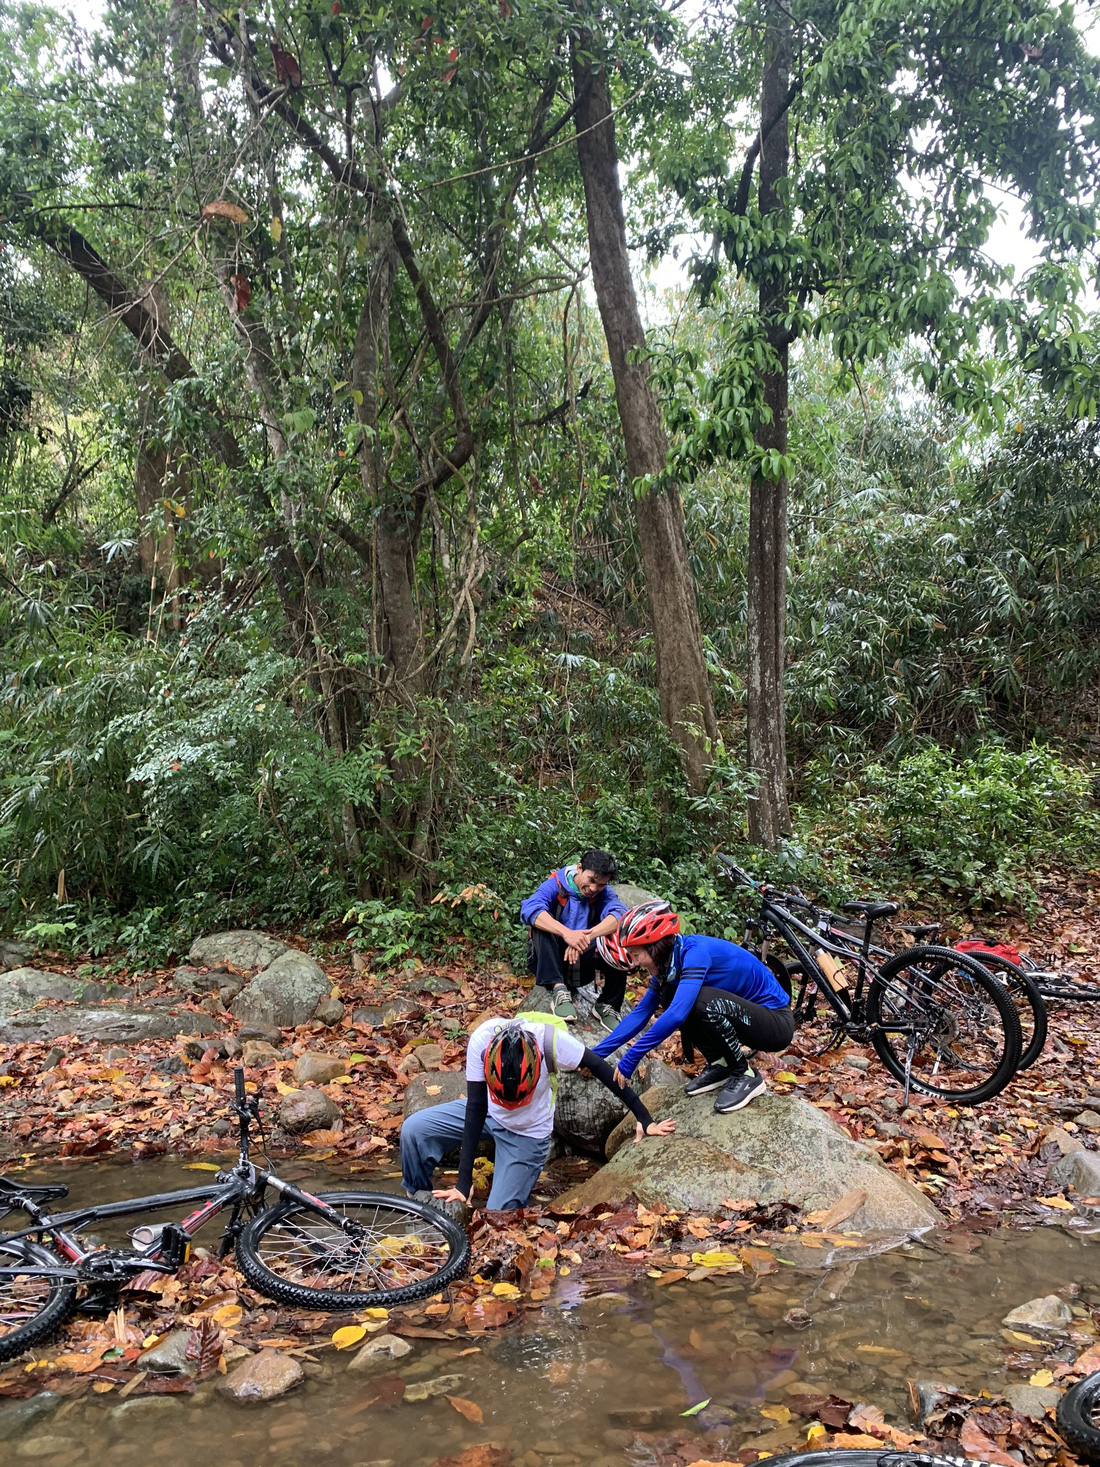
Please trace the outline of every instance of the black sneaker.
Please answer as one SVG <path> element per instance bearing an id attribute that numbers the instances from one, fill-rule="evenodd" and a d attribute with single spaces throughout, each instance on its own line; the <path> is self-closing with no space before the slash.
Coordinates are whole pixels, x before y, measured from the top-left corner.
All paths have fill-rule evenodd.
<path id="1" fill-rule="evenodd" d="M 751 1070 L 730 1076 L 715 1101 L 714 1110 L 721 1114 L 728 1114 L 746 1106 L 751 1100 L 766 1090 L 764 1078 Z"/>
<path id="2" fill-rule="evenodd" d="M 718 1063 L 712 1063 L 707 1065 L 701 1073 L 687 1084 L 685 1094 L 689 1096 L 701 1095 L 723 1087 L 730 1078 L 730 1072 L 727 1065 Z"/>

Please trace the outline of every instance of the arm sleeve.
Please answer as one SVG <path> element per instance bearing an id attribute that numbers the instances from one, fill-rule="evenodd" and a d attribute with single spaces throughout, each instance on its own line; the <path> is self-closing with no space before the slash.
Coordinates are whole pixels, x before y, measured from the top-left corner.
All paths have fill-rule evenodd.
<path id="1" fill-rule="evenodd" d="M 652 1123 L 652 1117 L 635 1091 L 630 1087 L 623 1088 L 614 1080 L 613 1071 L 607 1061 L 586 1047 L 581 1065 L 586 1068 L 629 1109 L 645 1129 Z"/>
<path id="2" fill-rule="evenodd" d="M 651 1015 L 655 1012 L 658 994 L 657 989 L 651 985 L 646 990 L 636 1006 L 622 1018 L 616 1028 L 597 1045 L 593 1052 L 600 1057 L 607 1057 L 622 1045 L 627 1043 L 639 1033 Z"/>
<path id="3" fill-rule="evenodd" d="M 521 922 L 530 927 L 540 912 L 549 912 L 552 904 L 557 895 L 557 883 L 552 876 L 545 881 L 521 904 L 520 912 Z"/>
<path id="4" fill-rule="evenodd" d="M 467 1101 L 460 1153 L 459 1172 L 456 1186 L 464 1196 L 469 1197 L 472 1184 L 474 1159 L 488 1112 L 488 1084 L 484 1081 L 474 1081 L 467 1079 Z"/>
<path id="5" fill-rule="evenodd" d="M 679 981 L 672 1001 L 664 1013 L 659 1016 L 644 1035 L 635 1042 L 619 1062 L 620 1073 L 629 1078 L 642 1058 L 680 1027 L 691 1011 L 702 985 L 702 978 L 684 976 Z"/>

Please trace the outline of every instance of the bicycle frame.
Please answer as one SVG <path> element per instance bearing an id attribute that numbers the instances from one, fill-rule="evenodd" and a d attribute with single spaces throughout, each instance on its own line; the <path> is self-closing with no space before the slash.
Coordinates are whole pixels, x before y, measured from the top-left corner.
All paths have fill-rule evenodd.
<path id="1" fill-rule="evenodd" d="M 762 892 L 761 916 L 752 920 L 762 929 L 762 960 L 766 958 L 769 924 L 779 932 L 803 968 L 803 980 L 795 1008 L 801 1004 L 808 984 L 812 981 L 831 1005 L 843 1025 L 863 1023 L 864 1004 L 870 931 L 868 927 L 862 948 L 858 951 L 807 925 Z M 816 948 L 849 961 L 856 960 L 856 981 L 850 1004 L 833 988 L 813 951 L 804 944 L 803 937 Z"/>

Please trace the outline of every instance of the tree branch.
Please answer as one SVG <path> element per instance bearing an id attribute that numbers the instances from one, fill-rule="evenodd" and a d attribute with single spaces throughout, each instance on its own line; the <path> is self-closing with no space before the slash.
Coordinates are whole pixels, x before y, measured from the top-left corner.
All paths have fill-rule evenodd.
<path id="1" fill-rule="evenodd" d="M 774 117 L 762 122 L 747 152 L 738 184 L 733 211 L 735 215 L 742 216 L 746 213 L 753 170 L 762 145 L 774 128 L 784 116 L 802 88 L 802 79 L 797 79 L 791 85 Z"/>

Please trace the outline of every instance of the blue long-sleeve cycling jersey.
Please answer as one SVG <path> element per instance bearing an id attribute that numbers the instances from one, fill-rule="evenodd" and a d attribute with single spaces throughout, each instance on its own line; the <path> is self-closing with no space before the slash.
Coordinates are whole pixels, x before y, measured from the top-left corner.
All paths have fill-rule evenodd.
<path id="1" fill-rule="evenodd" d="M 718 987 L 765 1008 L 787 1008 L 790 999 L 764 964 L 752 954 L 732 942 L 701 935 L 687 935 L 677 939 L 666 980 L 652 979 L 640 1001 L 593 1051 L 604 1058 L 639 1035 L 665 995 L 664 1011 L 618 1062 L 618 1068 L 623 1076 L 629 1078 L 643 1057 L 684 1024 L 703 986 Z"/>

